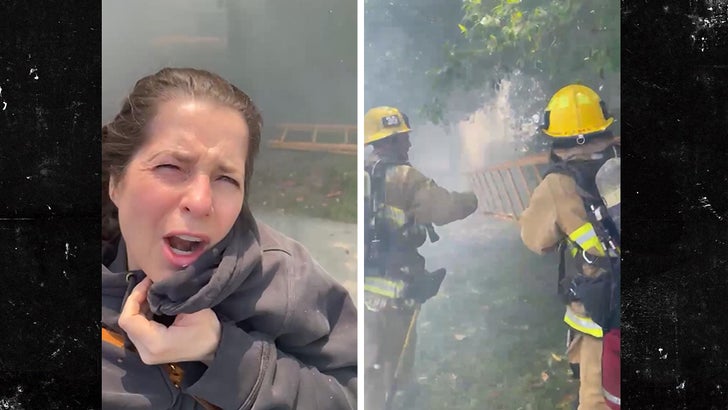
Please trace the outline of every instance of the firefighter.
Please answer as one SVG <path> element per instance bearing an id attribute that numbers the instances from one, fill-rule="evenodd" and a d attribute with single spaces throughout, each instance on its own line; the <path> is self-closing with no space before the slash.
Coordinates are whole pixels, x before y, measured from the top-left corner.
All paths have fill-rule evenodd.
<path id="1" fill-rule="evenodd" d="M 409 119 L 395 107 L 375 107 L 365 114 L 365 145 L 372 146 L 372 151 L 365 161 L 368 181 L 365 220 L 365 347 L 366 379 L 365 406 L 367 410 L 377 410 L 389 405 L 398 387 L 404 387 L 412 383 L 412 372 L 416 339 L 416 318 L 421 304 L 436 294 L 445 275 L 444 268 L 429 273 L 425 268 L 425 260 L 416 250 L 429 238 L 433 242 L 439 239 L 432 225 L 442 225 L 465 218 L 477 209 L 477 199 L 473 193 L 449 192 L 424 175 L 409 163 L 410 131 Z"/>
<path id="2" fill-rule="evenodd" d="M 557 91 L 550 100 L 544 112 L 542 132 L 551 139 L 550 167 L 545 176 L 533 193 L 528 207 L 521 216 L 521 239 L 530 250 L 539 254 L 555 251 L 560 252 L 559 275 L 559 289 L 566 305 L 564 321 L 568 326 L 567 354 L 575 376 L 580 380 L 578 410 L 599 410 L 608 408 L 604 397 L 619 400 L 618 395 L 603 391 L 602 368 L 602 339 L 607 332 L 619 326 L 615 317 L 618 285 L 618 248 L 614 224 L 610 225 L 609 213 L 604 209 L 595 181 L 596 173 L 607 161 L 620 156 L 620 140 L 608 129 L 614 120 L 607 111 L 606 106 L 595 91 L 583 85 L 571 84 Z"/>

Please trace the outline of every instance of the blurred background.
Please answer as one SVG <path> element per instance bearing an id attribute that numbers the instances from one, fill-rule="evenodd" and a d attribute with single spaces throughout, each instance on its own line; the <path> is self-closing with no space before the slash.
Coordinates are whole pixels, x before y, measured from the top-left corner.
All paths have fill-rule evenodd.
<path id="1" fill-rule="evenodd" d="M 305 1 L 261 0 L 238 1 L 228 0 L 135 0 L 121 1 L 102 0 L 102 117 L 104 122 L 110 121 L 137 80 L 166 66 L 184 66 L 209 70 L 222 76 L 250 95 L 262 113 L 264 121 L 263 139 L 249 195 L 250 204 L 255 217 L 303 243 L 326 270 L 348 288 L 356 302 L 356 123 L 357 57 L 356 0 L 309 0 Z"/>

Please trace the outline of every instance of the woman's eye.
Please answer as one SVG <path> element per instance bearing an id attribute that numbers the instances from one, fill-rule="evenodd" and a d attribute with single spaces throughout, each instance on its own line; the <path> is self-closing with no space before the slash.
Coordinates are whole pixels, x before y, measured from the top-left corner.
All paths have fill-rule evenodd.
<path id="1" fill-rule="evenodd" d="M 231 177 L 227 176 L 221 176 L 220 179 L 227 182 L 232 184 L 235 186 L 239 187 L 240 185 L 238 181 Z"/>
<path id="2" fill-rule="evenodd" d="M 177 170 L 181 169 L 179 167 L 173 164 L 162 164 L 157 166 L 158 170 L 160 168 L 174 169 Z"/>
<path id="3" fill-rule="evenodd" d="M 180 166 L 173 164 L 161 164 L 154 167 L 154 170 L 157 172 L 159 176 L 167 178 L 176 178 L 174 179 L 180 178 L 184 176 L 184 171 Z"/>

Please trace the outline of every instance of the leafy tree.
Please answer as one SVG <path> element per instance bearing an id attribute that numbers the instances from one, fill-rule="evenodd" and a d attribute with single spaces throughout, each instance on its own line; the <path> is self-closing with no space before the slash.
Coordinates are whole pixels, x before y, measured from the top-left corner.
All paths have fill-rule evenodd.
<path id="1" fill-rule="evenodd" d="M 574 0 L 553 1 L 533 0 L 462 0 L 463 17 L 458 26 L 463 40 L 447 47 L 447 62 L 441 68 L 430 71 L 436 97 L 425 106 L 425 111 L 434 122 L 445 120 L 444 112 L 448 107 L 448 97 L 457 90 L 482 90 L 467 108 L 475 108 L 496 89 L 501 80 L 517 75 L 522 79 L 531 78 L 542 84 L 547 95 L 569 82 L 583 82 L 590 85 L 603 83 L 606 77 L 618 73 L 620 69 L 620 4 L 615 1 L 591 0 L 582 1 Z M 525 90 L 516 87 L 524 96 L 533 91 L 530 86 Z M 519 81 L 519 85 L 528 85 L 529 81 Z"/>

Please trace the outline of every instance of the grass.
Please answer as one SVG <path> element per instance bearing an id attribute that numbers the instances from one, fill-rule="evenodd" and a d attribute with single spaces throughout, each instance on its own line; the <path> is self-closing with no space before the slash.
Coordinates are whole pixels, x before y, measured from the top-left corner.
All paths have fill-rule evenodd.
<path id="1" fill-rule="evenodd" d="M 450 271 L 438 296 L 425 304 L 419 321 L 416 372 L 420 387 L 397 404 L 399 409 L 505 409 L 516 410 L 569 409 L 578 389 L 578 382 L 572 380 L 565 355 L 565 326 L 561 321 L 563 307 L 555 296 L 556 264 L 554 258 L 533 256 L 521 245 L 516 227 L 508 222 L 492 222 L 501 225 L 495 237 L 484 245 L 463 236 L 458 238 L 447 232 L 442 237 L 449 242 L 446 248 L 432 247 Z"/>
<path id="2" fill-rule="evenodd" d="M 249 195 L 249 199 L 252 209 L 282 210 L 286 213 L 321 218 L 350 223 L 356 223 L 357 215 L 357 174 L 355 156 L 326 153 L 262 149 L 255 163 L 255 170 Z"/>

